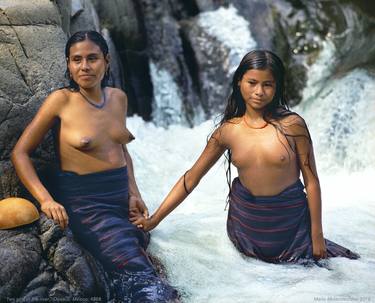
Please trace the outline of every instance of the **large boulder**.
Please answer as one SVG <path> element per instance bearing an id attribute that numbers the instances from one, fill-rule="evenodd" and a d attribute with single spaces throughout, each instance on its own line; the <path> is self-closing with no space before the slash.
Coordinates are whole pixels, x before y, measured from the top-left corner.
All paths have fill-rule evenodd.
<path id="1" fill-rule="evenodd" d="M 61 20 L 57 6 L 53 2 L 46 0 L 22 0 L 18 1 L 4 1 L 0 2 L 1 15 L 0 20 L 0 191 L 0 198 L 19 194 L 19 188 L 12 166 L 9 161 L 11 151 L 21 133 L 30 121 L 45 98 L 51 91 L 63 85 L 65 65 L 64 52 L 64 46 L 67 38 L 61 27 Z M 46 140 L 33 156 L 40 164 L 48 162 L 53 158 L 53 145 L 49 134 Z"/>
<path id="2" fill-rule="evenodd" d="M 101 265 L 88 253 L 75 242 L 69 229 L 63 230 L 43 214 L 39 221 L 30 225 L 10 230 L 0 230 L 0 258 L 1 262 L 0 273 L 0 303 L 7 298 L 21 298 L 24 302 L 54 300 L 58 298 L 71 300 L 75 298 L 96 298 L 106 302 L 110 299 L 111 293 L 109 280 Z"/>
<path id="3" fill-rule="evenodd" d="M 211 116 L 224 111 L 227 98 L 230 92 L 231 82 L 234 71 L 240 62 L 244 54 L 257 46 L 256 42 L 252 36 L 249 27 L 249 23 L 240 15 L 235 7 L 231 6 L 227 8 L 222 7 L 217 10 L 202 12 L 195 17 L 181 22 L 182 32 L 187 48 L 191 49 L 190 67 L 200 94 L 200 100 L 207 116 Z M 226 26 L 222 26 L 225 22 Z"/>
<path id="4" fill-rule="evenodd" d="M 90 30 L 94 30 L 100 32 L 100 25 L 98 16 L 96 11 L 94 5 L 91 0 L 72 0 L 71 12 L 71 16 L 70 33 L 72 34 L 78 31 Z"/>
<path id="5" fill-rule="evenodd" d="M 27 227 L 18 228 L 14 230 L 0 230 L 0 258 L 1 262 L 0 271 L 0 301 L 1 301 L 8 297 L 13 298 L 18 297 L 21 292 L 32 278 L 37 274 L 42 257 L 41 256 L 42 249 L 38 235 L 37 227 L 35 224 Z"/>

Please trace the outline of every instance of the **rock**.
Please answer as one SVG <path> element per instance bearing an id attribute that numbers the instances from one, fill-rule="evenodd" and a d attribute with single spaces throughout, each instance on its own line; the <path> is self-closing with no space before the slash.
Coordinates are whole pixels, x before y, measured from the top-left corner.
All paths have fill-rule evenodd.
<path id="1" fill-rule="evenodd" d="M 51 287 L 54 283 L 54 278 L 53 273 L 51 268 L 50 270 L 44 271 L 40 273 L 40 274 L 30 281 L 26 287 L 23 292 L 27 294 L 28 293 L 30 293 L 36 289 L 42 288 L 42 287 L 47 289 Z"/>
<path id="2" fill-rule="evenodd" d="M 183 43 L 180 37 L 180 27 L 176 20 L 172 18 L 170 6 L 167 1 L 161 1 L 157 4 L 150 0 L 143 0 L 141 1 L 148 43 L 148 48 L 150 60 L 150 69 L 154 95 L 153 106 L 153 117 L 156 122 L 165 125 L 176 123 L 191 124 L 203 120 L 203 113 L 196 90 L 194 88 L 192 79 L 184 57 L 184 52 Z"/>
<path id="3" fill-rule="evenodd" d="M 215 10 L 219 8 L 219 7 L 226 6 L 226 7 L 232 2 L 229 0 L 195 0 L 196 4 L 200 12 L 205 11 Z"/>
<path id="4" fill-rule="evenodd" d="M 27 293 L 23 296 L 21 296 L 21 302 L 41 302 L 46 301 L 46 298 L 48 298 L 48 287 L 42 286 L 37 288 L 36 288 Z"/>
<path id="5" fill-rule="evenodd" d="M 72 293 L 70 292 L 69 285 L 68 283 L 62 280 L 59 281 L 49 290 L 48 297 L 55 300 L 63 300 L 68 301 L 66 302 L 72 301 L 73 297 Z"/>
<path id="6" fill-rule="evenodd" d="M 43 214 L 41 214 L 40 225 L 41 230 L 42 234 L 40 236 L 42 246 L 44 251 L 48 252 L 53 245 L 57 244 L 58 240 L 63 236 L 63 232 L 59 225 L 56 224 L 53 220 L 48 218 Z"/>
<path id="7" fill-rule="evenodd" d="M 61 16 L 61 26 L 63 30 L 66 34 L 69 34 L 70 32 L 70 21 L 72 12 L 73 4 L 71 0 L 55 0 L 55 2 L 59 11 L 59 15 Z"/>
<path id="8" fill-rule="evenodd" d="M 8 1 L 0 3 L 1 20 L 0 27 L 0 163 L 0 198 L 17 195 L 21 190 L 9 160 L 11 151 L 21 133 L 32 118 L 46 96 L 54 89 L 63 85 L 64 81 L 63 71 L 65 70 L 64 47 L 66 40 L 66 36 L 60 26 L 61 22 L 58 9 L 53 2 L 46 0 L 22 0 L 20 1 Z M 37 149 L 35 155 L 37 169 L 39 169 L 39 161 L 44 162 L 50 160 L 53 152 L 53 145 L 49 144 Z"/>
<path id="9" fill-rule="evenodd" d="M 136 2 L 129 0 L 118 1 L 114 0 L 98 1 L 93 1 L 93 2 L 99 15 L 101 24 L 107 28 L 116 43 L 117 48 L 120 50 L 126 49 L 136 51 L 141 51 L 145 49 L 146 45 L 146 41 L 145 32 L 143 27 L 141 13 L 138 8 Z"/>
<path id="10" fill-rule="evenodd" d="M 0 301 L 7 297 L 18 297 L 18 295 L 33 277 L 37 274 L 41 260 L 41 252 L 42 252 L 36 224 L 31 225 L 11 230 L 0 230 L 0 258 L 1 262 L 0 273 Z"/>
<path id="11" fill-rule="evenodd" d="M 109 31 L 105 28 L 103 28 L 101 32 L 103 36 L 107 42 L 109 48 L 110 62 L 110 71 L 112 79 L 111 79 L 113 83 L 111 85 L 120 89 L 124 87 L 124 73 L 122 65 L 121 60 L 118 54 L 115 46 L 113 42 Z"/>
<path id="12" fill-rule="evenodd" d="M 252 38 L 249 28 L 248 22 L 240 16 L 236 8 L 232 6 L 228 8 L 221 8 L 214 11 L 209 11 L 202 13 L 191 19 L 181 22 L 182 31 L 187 45 L 191 48 L 195 59 L 190 61 L 190 66 L 194 66 L 194 78 L 197 77 L 196 83 L 199 87 L 200 99 L 206 115 L 210 117 L 224 111 L 227 98 L 230 92 L 232 77 L 244 54 L 256 47 L 256 41 Z M 229 24 L 223 28 L 222 23 Z"/>
<path id="13" fill-rule="evenodd" d="M 70 29 L 71 35 L 78 31 L 90 30 L 94 30 L 100 32 L 100 28 L 99 19 L 94 6 L 91 0 L 76 0 L 72 2 L 76 6 L 72 6 L 72 11 L 73 15 L 71 20 Z"/>
<path id="14" fill-rule="evenodd" d="M 103 29 L 102 32 L 109 43 L 111 58 L 112 58 L 111 69 L 114 76 L 114 85 L 121 88 L 127 93 L 129 106 L 128 112 L 131 114 L 136 113 L 146 120 L 151 120 L 152 85 L 150 77 L 149 65 L 147 53 L 147 42 L 143 20 L 143 15 L 139 3 L 130 0 L 118 1 L 113 0 L 101 1 L 93 1 L 98 12 Z M 113 52 L 115 44 L 117 52 Z M 111 40 L 113 40 L 114 45 L 112 46 Z"/>

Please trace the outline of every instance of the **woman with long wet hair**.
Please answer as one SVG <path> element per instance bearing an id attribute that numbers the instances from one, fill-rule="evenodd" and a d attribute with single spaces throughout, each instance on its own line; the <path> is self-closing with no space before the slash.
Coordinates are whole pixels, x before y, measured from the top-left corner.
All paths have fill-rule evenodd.
<path id="1" fill-rule="evenodd" d="M 230 189 L 228 197 L 229 207 L 227 226 L 228 236 L 238 250 L 248 256 L 274 263 L 291 262 L 298 262 L 306 259 L 315 260 L 329 257 L 342 256 L 355 259 L 358 255 L 324 238 L 321 217 L 321 197 L 319 180 L 315 164 L 312 141 L 305 121 L 297 114 L 289 110 L 285 96 L 284 77 L 285 71 L 282 61 L 273 52 L 264 50 L 254 50 L 245 55 L 233 76 L 232 89 L 222 120 L 208 141 L 207 145 L 195 164 L 181 177 L 155 213 L 149 219 L 136 214 L 130 218 L 133 223 L 146 231 L 152 229 L 187 197 L 207 172 L 225 152 L 229 162 L 227 176 Z M 238 177 L 231 182 L 230 163 L 238 169 Z M 304 184 L 299 180 L 302 172 Z"/>
<path id="2" fill-rule="evenodd" d="M 73 34 L 67 42 L 65 51 L 67 66 L 66 74 L 69 80 L 69 86 L 55 91 L 49 95 L 18 141 L 12 153 L 12 160 L 18 175 L 24 185 L 40 204 L 41 211 L 64 228 L 69 225 L 76 239 L 103 264 L 104 268 L 114 280 L 116 285 L 114 299 L 118 302 L 169 302 L 176 298 L 176 292 L 159 278 L 145 251 L 149 241 L 149 235 L 129 222 L 129 212 L 148 217 L 147 208 L 141 197 L 134 177 L 132 161 L 125 145 L 135 139 L 126 127 L 127 95 L 121 90 L 108 86 L 110 60 L 106 40 L 96 31 L 83 31 Z M 30 159 L 30 155 L 50 128 L 55 128 L 57 149 L 60 167 L 57 178 L 58 194 L 53 196 L 40 181 Z"/>

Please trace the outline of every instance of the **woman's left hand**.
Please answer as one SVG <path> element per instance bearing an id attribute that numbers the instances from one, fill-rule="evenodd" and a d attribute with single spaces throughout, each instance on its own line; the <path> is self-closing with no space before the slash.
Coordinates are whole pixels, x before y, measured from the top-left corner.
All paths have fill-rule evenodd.
<path id="1" fill-rule="evenodd" d="M 129 199 L 129 216 L 130 218 L 134 217 L 138 217 L 139 214 L 142 214 L 144 218 L 148 218 L 149 214 L 148 209 L 142 198 L 137 196 L 130 196 Z"/>
<path id="2" fill-rule="evenodd" d="M 316 235 L 312 234 L 312 239 L 313 253 L 313 257 L 318 260 L 327 258 L 327 254 L 325 242 L 324 238 L 322 233 L 320 233 Z"/>

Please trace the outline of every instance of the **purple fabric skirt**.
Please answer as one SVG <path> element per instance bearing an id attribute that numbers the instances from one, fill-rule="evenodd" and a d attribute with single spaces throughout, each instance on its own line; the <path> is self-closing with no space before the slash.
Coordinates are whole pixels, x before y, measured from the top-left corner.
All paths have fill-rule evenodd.
<path id="1" fill-rule="evenodd" d="M 303 259 L 313 259 L 311 233 L 311 227 L 310 216 L 304 187 L 300 180 L 287 188 L 277 195 L 273 196 L 253 196 L 241 183 L 238 177 L 233 180 L 227 223 L 227 232 L 230 239 L 238 250 L 248 256 L 260 259 L 270 263 L 292 262 L 296 262 Z M 328 257 L 346 257 L 352 259 L 358 259 L 359 255 L 325 238 Z"/>
<path id="2" fill-rule="evenodd" d="M 177 297 L 177 292 L 170 286 L 157 276 L 153 266 L 145 250 L 149 242 L 149 234 L 138 228 L 129 221 L 128 214 L 129 209 L 128 202 L 128 176 L 126 167 L 101 172 L 79 175 L 73 172 L 60 172 L 58 176 L 58 193 L 59 201 L 64 205 L 69 217 L 69 226 L 78 242 L 82 245 L 96 258 L 100 261 L 104 268 L 110 275 L 115 286 L 114 292 L 115 302 L 169 302 Z"/>

